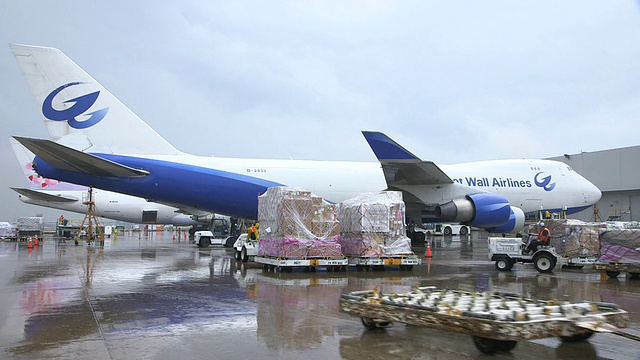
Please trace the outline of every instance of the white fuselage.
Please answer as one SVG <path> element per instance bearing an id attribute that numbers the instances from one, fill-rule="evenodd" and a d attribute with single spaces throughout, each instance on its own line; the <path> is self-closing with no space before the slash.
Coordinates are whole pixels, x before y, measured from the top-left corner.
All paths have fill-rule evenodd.
<path id="1" fill-rule="evenodd" d="M 95 204 L 95 212 L 97 216 L 118 221 L 133 223 L 144 223 L 182 225 L 193 225 L 198 223 L 185 214 L 177 213 L 175 208 L 156 203 L 148 202 L 141 198 L 113 192 L 97 189 L 93 189 L 93 200 Z M 19 195 L 20 200 L 24 203 L 46 207 L 82 214 L 86 214 L 88 209 L 88 205 L 82 203 L 88 200 L 88 192 L 79 190 L 39 190 L 39 192 L 45 193 L 56 196 L 63 196 L 69 198 L 77 198 L 77 201 L 69 202 L 61 202 L 47 201 L 30 198 L 24 195 Z M 143 213 L 146 213 L 151 217 L 155 217 L 155 221 L 143 221 Z"/>

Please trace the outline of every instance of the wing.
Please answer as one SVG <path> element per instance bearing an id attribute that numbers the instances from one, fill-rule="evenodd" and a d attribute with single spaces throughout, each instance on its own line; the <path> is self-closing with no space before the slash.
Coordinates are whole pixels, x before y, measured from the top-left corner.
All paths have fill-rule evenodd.
<path id="1" fill-rule="evenodd" d="M 401 146 L 384 134 L 379 132 L 374 132 L 362 131 L 363 134 L 382 166 L 386 181 L 390 189 L 402 185 L 426 185 L 449 184 L 453 183 L 452 179 L 445 173 L 434 163 L 430 161 L 423 161 Z"/>

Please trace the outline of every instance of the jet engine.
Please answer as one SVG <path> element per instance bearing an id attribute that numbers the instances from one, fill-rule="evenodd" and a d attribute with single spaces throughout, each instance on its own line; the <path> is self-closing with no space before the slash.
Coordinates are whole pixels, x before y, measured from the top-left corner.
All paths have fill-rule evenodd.
<path id="1" fill-rule="evenodd" d="M 524 214 L 521 209 L 511 206 L 507 198 L 501 195 L 486 193 L 479 193 L 465 196 L 465 198 L 455 199 L 442 205 L 438 205 L 435 209 L 435 215 L 440 218 L 450 221 L 463 222 L 469 225 L 486 229 L 493 232 L 504 232 L 516 231 L 524 226 Z"/>
<path id="2" fill-rule="evenodd" d="M 490 232 L 497 233 L 508 233 L 517 232 L 524 227 L 525 217 L 524 212 L 520 208 L 511 206 L 510 208 L 511 212 L 509 219 L 505 224 L 501 225 L 491 229 L 486 229 Z"/>

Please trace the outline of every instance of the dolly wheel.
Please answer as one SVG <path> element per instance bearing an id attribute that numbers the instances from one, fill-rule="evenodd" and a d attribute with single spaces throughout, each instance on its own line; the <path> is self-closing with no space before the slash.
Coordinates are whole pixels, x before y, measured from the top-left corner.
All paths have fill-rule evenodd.
<path id="1" fill-rule="evenodd" d="M 492 339 L 476 336 L 474 334 L 473 339 L 474 343 L 478 350 L 485 354 L 494 354 L 500 350 L 501 340 Z"/>
<path id="2" fill-rule="evenodd" d="M 515 348 L 517 344 L 517 341 L 500 341 L 499 347 L 499 351 L 504 352 L 509 352 Z"/>
<path id="3" fill-rule="evenodd" d="M 620 273 L 619 271 L 605 270 L 606 273 L 609 278 L 617 278 Z"/>
<path id="4" fill-rule="evenodd" d="M 563 342 L 568 343 L 573 343 L 585 341 L 591 337 L 594 333 L 595 332 L 590 331 L 582 333 L 576 334 L 575 334 L 568 336 L 560 336 L 560 340 Z"/>
<path id="5" fill-rule="evenodd" d="M 361 321 L 365 328 L 369 330 L 376 330 L 384 328 L 389 326 L 391 324 L 388 322 L 381 322 L 377 321 L 372 318 L 365 317 L 361 317 Z"/>

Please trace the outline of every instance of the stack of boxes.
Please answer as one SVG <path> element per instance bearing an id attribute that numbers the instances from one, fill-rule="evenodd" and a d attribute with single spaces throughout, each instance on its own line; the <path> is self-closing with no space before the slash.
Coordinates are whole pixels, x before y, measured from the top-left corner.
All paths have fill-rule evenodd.
<path id="1" fill-rule="evenodd" d="M 286 187 L 272 187 L 259 197 L 258 208 L 260 228 L 259 255 L 288 258 L 328 257 L 342 257 L 339 241 L 340 237 L 340 224 L 337 220 L 334 206 L 323 199 L 303 189 Z"/>
<path id="2" fill-rule="evenodd" d="M 342 230 L 340 240 L 343 254 L 347 256 L 368 257 L 375 257 L 412 254 L 410 239 L 406 236 L 405 221 L 405 206 L 402 200 L 402 193 L 395 191 L 386 191 L 374 194 L 366 194 L 340 203 L 338 207 L 338 217 Z"/>

